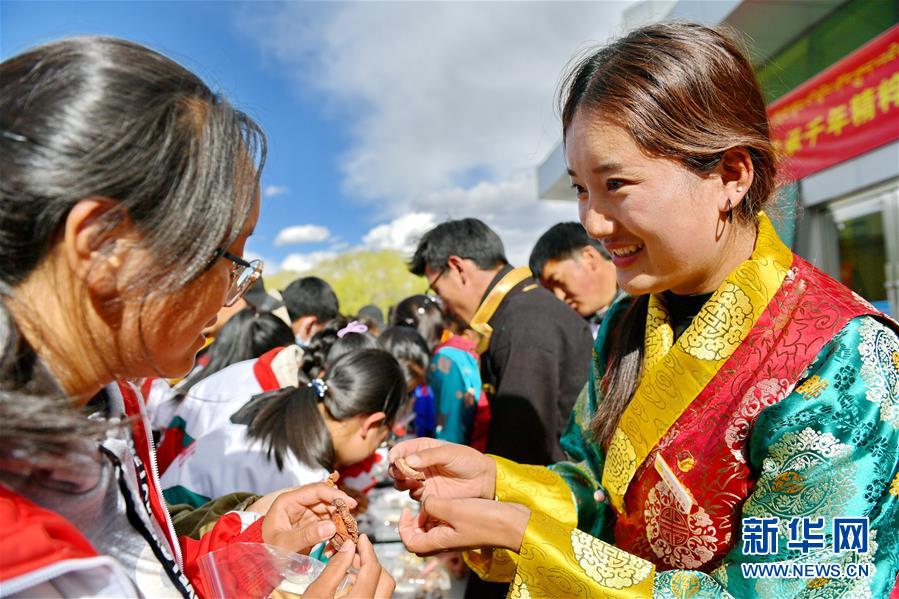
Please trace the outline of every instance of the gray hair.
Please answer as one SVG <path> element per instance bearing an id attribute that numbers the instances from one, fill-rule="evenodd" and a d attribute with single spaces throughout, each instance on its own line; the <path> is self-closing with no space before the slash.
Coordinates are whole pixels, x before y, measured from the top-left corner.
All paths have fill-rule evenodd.
<path id="1" fill-rule="evenodd" d="M 265 135 L 252 120 L 209 89 L 200 79 L 172 60 L 137 44 L 108 37 L 79 37 L 49 43 L 4 61 L 0 67 L 0 255 L 5 259 L 1 279 L 12 286 L 22 281 L 45 257 L 71 208 L 84 197 L 106 197 L 119 202 L 121 209 L 109 218 L 111 228 L 127 215 L 145 237 L 147 248 L 156 258 L 156 267 L 146 281 L 171 292 L 204 273 L 217 248 L 226 247 L 238 236 L 255 199 L 265 151 Z"/>
<path id="2" fill-rule="evenodd" d="M 209 269 L 218 248 L 228 248 L 239 235 L 256 200 L 266 149 L 265 135 L 255 122 L 211 91 L 198 77 L 175 62 L 138 44 L 108 37 L 79 37 L 45 44 L 0 63 L 0 256 L 4 260 L 0 275 L 0 436 L 4 452 L 52 451 L 76 439 L 96 436 L 102 428 L 78 412 L 19 332 L 5 305 L 15 300 L 14 289 L 47 257 L 72 207 L 82 199 L 101 196 L 118 202 L 118 209 L 109 212 L 103 224 L 109 231 L 127 218 L 135 224 L 155 262 L 139 285 L 165 294 L 183 287 Z"/>

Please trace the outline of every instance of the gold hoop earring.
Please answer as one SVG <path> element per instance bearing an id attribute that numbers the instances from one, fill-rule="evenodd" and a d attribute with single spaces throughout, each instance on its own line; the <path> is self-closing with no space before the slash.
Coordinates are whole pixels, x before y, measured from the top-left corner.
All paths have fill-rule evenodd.
<path id="1" fill-rule="evenodd" d="M 732 222 L 733 218 L 733 209 L 732 204 L 730 199 L 728 197 L 726 206 L 727 220 L 728 222 Z"/>

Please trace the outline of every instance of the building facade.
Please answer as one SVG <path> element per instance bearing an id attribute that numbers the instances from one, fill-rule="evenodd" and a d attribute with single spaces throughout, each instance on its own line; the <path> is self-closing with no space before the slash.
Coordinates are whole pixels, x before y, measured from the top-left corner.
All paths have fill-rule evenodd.
<path id="1" fill-rule="evenodd" d="M 899 314 L 899 24 L 899 4 L 893 0 L 829 0 L 797 1 L 723 0 L 699 2 L 692 0 L 646 0 L 625 12 L 625 30 L 658 20 L 685 20 L 724 25 L 744 35 L 769 105 L 772 135 L 783 156 L 783 183 L 774 216 L 781 236 L 795 251 L 895 317 Z M 561 142 L 536 170 L 540 199 L 571 198 Z"/>

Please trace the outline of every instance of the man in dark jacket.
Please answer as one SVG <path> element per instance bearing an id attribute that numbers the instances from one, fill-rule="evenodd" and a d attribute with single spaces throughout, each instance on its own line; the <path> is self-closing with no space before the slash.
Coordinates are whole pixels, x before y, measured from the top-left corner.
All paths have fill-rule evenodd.
<path id="1" fill-rule="evenodd" d="M 491 417 L 487 439 L 487 452 L 522 463 L 545 465 L 564 459 L 560 439 L 577 396 L 587 381 L 593 339 L 586 321 L 535 281 L 527 267 L 513 268 L 506 259 L 502 242 L 498 235 L 480 220 L 468 218 L 441 223 L 423 236 L 410 263 L 410 272 L 427 278 L 429 288 L 443 299 L 445 307 L 482 335 L 480 346 L 482 381 L 490 403 Z M 498 599 L 507 595 L 508 584 L 486 582 L 471 574 L 466 589 L 465 599 Z"/>
<path id="2" fill-rule="evenodd" d="M 426 277 L 430 287 L 443 300 L 445 307 L 483 335 L 480 347 L 482 377 L 490 403 L 491 415 L 486 451 L 522 463 L 546 465 L 564 459 L 559 440 L 578 394 L 587 380 L 593 339 L 588 324 L 573 311 L 536 283 L 527 267 L 515 268 L 509 265 L 499 236 L 483 222 L 470 218 L 440 224 L 423 236 L 410 263 L 410 272 Z"/>

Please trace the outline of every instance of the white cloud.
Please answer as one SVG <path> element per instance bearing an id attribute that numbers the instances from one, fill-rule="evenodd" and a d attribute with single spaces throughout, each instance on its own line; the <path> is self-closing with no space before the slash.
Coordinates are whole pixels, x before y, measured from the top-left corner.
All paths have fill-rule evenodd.
<path id="1" fill-rule="evenodd" d="M 301 225 L 291 226 L 283 229 L 278 233 L 274 242 L 276 246 L 292 245 L 297 244 L 322 242 L 330 238 L 331 234 L 328 228 L 321 226 L 311 225 Z"/>
<path id="2" fill-rule="evenodd" d="M 536 240 L 544 231 L 557 222 L 577 220 L 577 207 L 575 203 L 566 201 L 558 202 L 536 201 L 536 185 L 533 175 L 524 175 L 512 179 L 496 182 L 482 182 L 472 187 L 446 189 L 428 194 L 421 199 L 423 205 L 442 212 L 439 221 L 473 216 L 481 219 L 497 231 L 504 243 L 507 256 L 512 263 L 518 265 L 526 264 L 531 249 Z"/>
<path id="3" fill-rule="evenodd" d="M 324 97 L 323 106 L 348 126 L 350 143 L 341 160 L 344 195 L 375 204 L 388 219 L 430 212 L 438 221 L 448 217 L 476 216 L 486 221 L 502 235 L 511 259 L 521 262 L 540 233 L 556 221 L 576 219 L 576 205 L 537 202 L 533 171 L 560 138 L 559 123 L 553 107 L 556 87 L 567 61 L 587 44 L 601 43 L 618 33 L 622 10 L 631 2 L 378 3 L 253 3 L 241 17 L 241 25 L 294 81 L 299 94 L 308 95 L 312 89 Z M 399 230 L 395 220 L 390 231 L 376 227 L 369 242 L 393 243 L 411 229 Z"/>
<path id="4" fill-rule="evenodd" d="M 438 223 L 434 214 L 425 212 L 417 212 L 401 216 L 386 224 L 379 225 L 370 230 L 363 238 L 363 245 L 369 249 L 397 249 L 410 254 L 415 248 L 420 237 L 423 233 Z"/>
<path id="5" fill-rule="evenodd" d="M 323 261 L 336 257 L 337 253 L 329 251 L 319 251 L 304 254 L 298 253 L 293 253 L 286 256 L 279 265 L 279 270 L 284 271 L 303 272 L 313 268 Z"/>
<path id="6" fill-rule="evenodd" d="M 263 190 L 263 197 L 268 198 L 274 197 L 288 192 L 289 188 L 285 186 L 274 185 L 270 185 L 265 186 Z"/>

